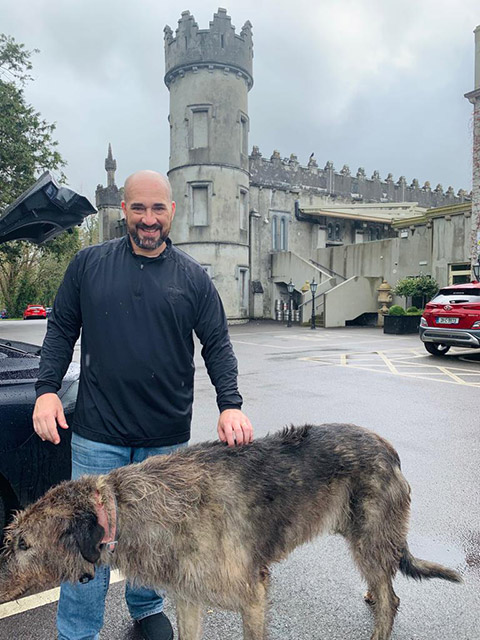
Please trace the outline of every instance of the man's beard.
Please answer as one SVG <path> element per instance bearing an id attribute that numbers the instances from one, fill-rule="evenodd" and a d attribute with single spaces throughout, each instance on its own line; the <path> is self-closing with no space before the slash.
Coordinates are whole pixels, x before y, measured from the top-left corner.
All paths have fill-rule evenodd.
<path id="1" fill-rule="evenodd" d="M 127 226 L 128 232 L 136 246 L 141 249 L 153 251 L 160 247 L 164 243 L 168 236 L 169 229 L 164 230 L 159 224 L 152 227 L 148 227 L 144 225 L 136 225 L 134 226 Z M 157 238 L 145 237 L 141 238 L 138 232 L 138 229 L 157 230 L 161 233 Z"/>

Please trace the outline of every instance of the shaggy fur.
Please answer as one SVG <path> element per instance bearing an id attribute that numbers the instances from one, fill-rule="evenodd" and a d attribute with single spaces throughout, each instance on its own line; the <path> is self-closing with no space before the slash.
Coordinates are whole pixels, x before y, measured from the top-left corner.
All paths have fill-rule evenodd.
<path id="1" fill-rule="evenodd" d="M 349 543 L 354 560 L 368 586 L 375 618 L 372 640 L 389 640 L 399 600 L 393 591 L 392 580 L 398 570 L 415 579 L 436 577 L 460 582 L 459 574 L 436 564 L 416 559 L 410 553 L 406 541 L 411 490 L 400 470 L 399 457 L 391 445 L 379 436 L 360 427 L 339 424 L 293 428 L 232 449 L 219 442 L 201 444 L 97 476 L 88 476 L 59 485 L 17 516 L 8 529 L 0 572 L 0 602 L 16 598 L 34 589 L 49 587 L 66 580 L 75 581 L 94 571 L 94 564 L 108 563 L 137 585 L 164 588 L 176 599 L 180 640 L 199 640 L 201 636 L 201 607 L 206 605 L 242 612 L 244 640 L 264 640 L 269 566 L 287 556 L 296 547 L 325 532 L 342 534 Z M 99 494 L 108 511 L 114 497 L 117 505 L 118 545 L 113 555 L 101 543 L 104 531 L 98 523 L 95 507 Z"/>

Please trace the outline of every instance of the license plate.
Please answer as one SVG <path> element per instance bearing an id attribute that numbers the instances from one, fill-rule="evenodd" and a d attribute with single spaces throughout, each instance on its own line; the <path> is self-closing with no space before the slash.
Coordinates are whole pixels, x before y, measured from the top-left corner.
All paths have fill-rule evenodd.
<path id="1" fill-rule="evenodd" d="M 458 324 L 459 322 L 459 318 L 453 317 L 437 317 L 436 320 L 437 324 Z"/>

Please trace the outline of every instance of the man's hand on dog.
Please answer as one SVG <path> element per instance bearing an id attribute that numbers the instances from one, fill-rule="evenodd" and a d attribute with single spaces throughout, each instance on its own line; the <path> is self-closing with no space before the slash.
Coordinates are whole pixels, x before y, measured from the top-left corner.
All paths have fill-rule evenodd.
<path id="1" fill-rule="evenodd" d="M 46 393 L 37 398 L 33 414 L 33 418 L 34 430 L 43 441 L 47 440 L 55 444 L 60 444 L 60 437 L 58 433 L 57 425 L 64 429 L 68 429 L 69 427 L 66 421 L 61 401 L 56 393 Z"/>
<path id="2" fill-rule="evenodd" d="M 217 427 L 218 436 L 221 441 L 226 443 L 230 446 L 240 445 L 249 443 L 253 441 L 253 428 L 247 416 L 240 409 L 225 409 L 220 415 Z"/>

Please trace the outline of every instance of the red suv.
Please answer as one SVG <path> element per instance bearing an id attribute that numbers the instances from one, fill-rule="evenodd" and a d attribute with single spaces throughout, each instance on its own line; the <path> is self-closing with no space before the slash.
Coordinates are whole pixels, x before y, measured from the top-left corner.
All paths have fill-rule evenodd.
<path id="1" fill-rule="evenodd" d="M 480 282 L 473 282 L 469 284 L 454 285 L 442 288 L 426 306 L 420 324 L 420 337 L 429 353 L 435 355 L 445 355 L 452 346 L 470 348 L 480 348 Z"/>

